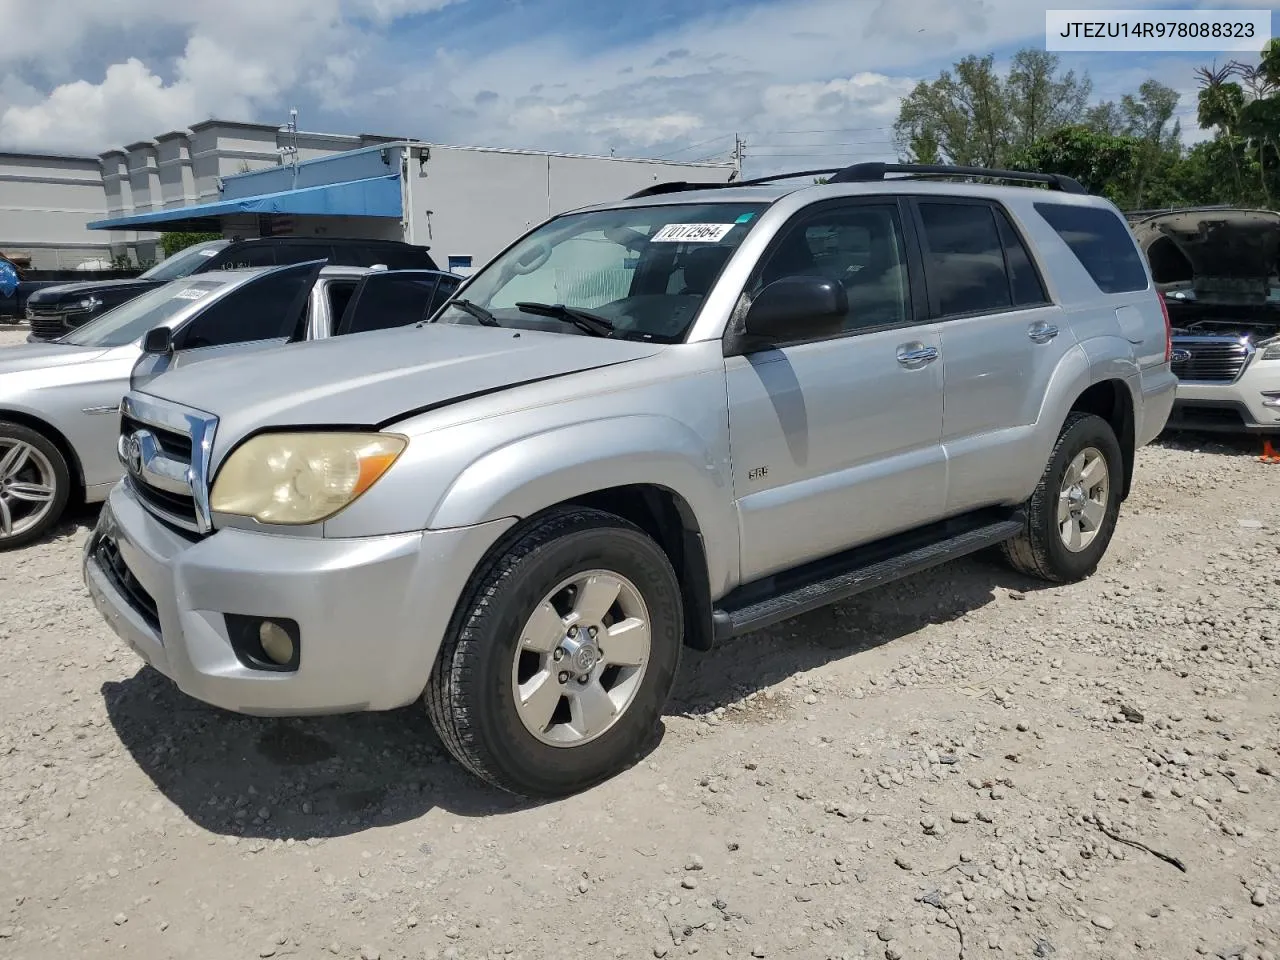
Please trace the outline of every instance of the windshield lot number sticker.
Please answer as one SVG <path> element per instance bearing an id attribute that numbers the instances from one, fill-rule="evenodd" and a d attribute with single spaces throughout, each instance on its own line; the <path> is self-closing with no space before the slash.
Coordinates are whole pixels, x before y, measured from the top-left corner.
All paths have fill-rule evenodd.
<path id="1" fill-rule="evenodd" d="M 716 224 L 669 224 L 662 227 L 651 237 L 651 242 L 670 242 L 674 243 L 685 242 L 690 243 L 694 242 L 717 243 L 733 228 L 734 224 Z"/>
<path id="2" fill-rule="evenodd" d="M 188 288 L 175 292 L 174 298 L 179 299 L 192 300 L 196 300 L 200 299 L 206 295 L 208 291 L 201 288 Z"/>

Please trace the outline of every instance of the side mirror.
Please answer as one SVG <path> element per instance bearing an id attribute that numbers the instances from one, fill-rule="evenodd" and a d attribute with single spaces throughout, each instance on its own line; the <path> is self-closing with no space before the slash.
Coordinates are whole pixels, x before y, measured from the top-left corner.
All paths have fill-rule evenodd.
<path id="1" fill-rule="evenodd" d="M 752 339 L 770 342 L 783 342 L 808 339 L 837 333 L 842 329 L 849 307 L 847 292 L 839 281 L 813 276 L 790 276 L 773 282 L 761 290 L 751 305 L 745 319 L 745 333 Z"/>
<path id="2" fill-rule="evenodd" d="M 142 341 L 142 349 L 144 353 L 153 354 L 169 354 L 173 349 L 172 332 L 170 328 L 162 326 L 154 328 L 147 332 Z"/>

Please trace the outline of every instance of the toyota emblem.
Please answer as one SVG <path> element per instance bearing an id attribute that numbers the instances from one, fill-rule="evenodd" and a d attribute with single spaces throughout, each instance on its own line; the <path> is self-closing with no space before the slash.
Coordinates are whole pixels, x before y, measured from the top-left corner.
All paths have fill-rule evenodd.
<path id="1" fill-rule="evenodd" d="M 126 447 L 126 462 L 130 472 L 137 474 L 141 474 L 142 470 L 142 448 L 140 440 L 137 434 L 134 434 L 129 437 Z"/>

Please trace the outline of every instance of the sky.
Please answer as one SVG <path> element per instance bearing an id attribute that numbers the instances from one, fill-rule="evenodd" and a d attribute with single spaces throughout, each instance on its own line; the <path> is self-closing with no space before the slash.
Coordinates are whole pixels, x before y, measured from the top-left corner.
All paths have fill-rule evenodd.
<path id="1" fill-rule="evenodd" d="M 1045 9 L 1066 4 L 1013 0 L 450 0 L 41 0 L 0 0 L 0 150 L 40 150 L 91 155 L 210 118 L 284 124 L 295 107 L 301 130 L 395 135 L 442 143 L 541 149 L 687 160 L 728 159 L 737 134 L 745 140 L 746 175 L 895 157 L 891 128 L 902 96 L 964 55 L 993 53 L 1002 62 L 1023 46 L 1044 47 Z M 1181 92 L 1180 117 L 1188 141 L 1196 139 L 1194 70 L 1215 54 L 1062 54 L 1064 66 L 1091 76 L 1095 99 L 1117 99 L 1151 76 Z M 1259 9 L 1257 0 L 1220 0 L 1214 4 L 1127 1 L 1127 7 Z M 1116 7 L 1076 0 L 1077 7 Z M 1224 53 L 1218 63 L 1248 55 Z"/>

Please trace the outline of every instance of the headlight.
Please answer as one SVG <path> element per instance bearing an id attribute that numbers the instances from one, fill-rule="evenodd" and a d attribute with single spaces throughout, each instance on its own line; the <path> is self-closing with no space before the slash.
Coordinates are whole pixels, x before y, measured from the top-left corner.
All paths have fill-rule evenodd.
<path id="1" fill-rule="evenodd" d="M 1280 360 L 1280 338 L 1275 338 L 1260 345 L 1265 348 L 1262 353 L 1260 359 L 1263 360 Z"/>
<path id="2" fill-rule="evenodd" d="M 343 509 L 371 487 L 399 457 L 409 442 L 404 436 L 379 433 L 300 432 L 262 434 L 252 438 L 234 451 L 219 472 L 210 497 L 211 511 L 255 518 L 258 522 L 280 524 L 309 524 L 324 520 Z"/>

